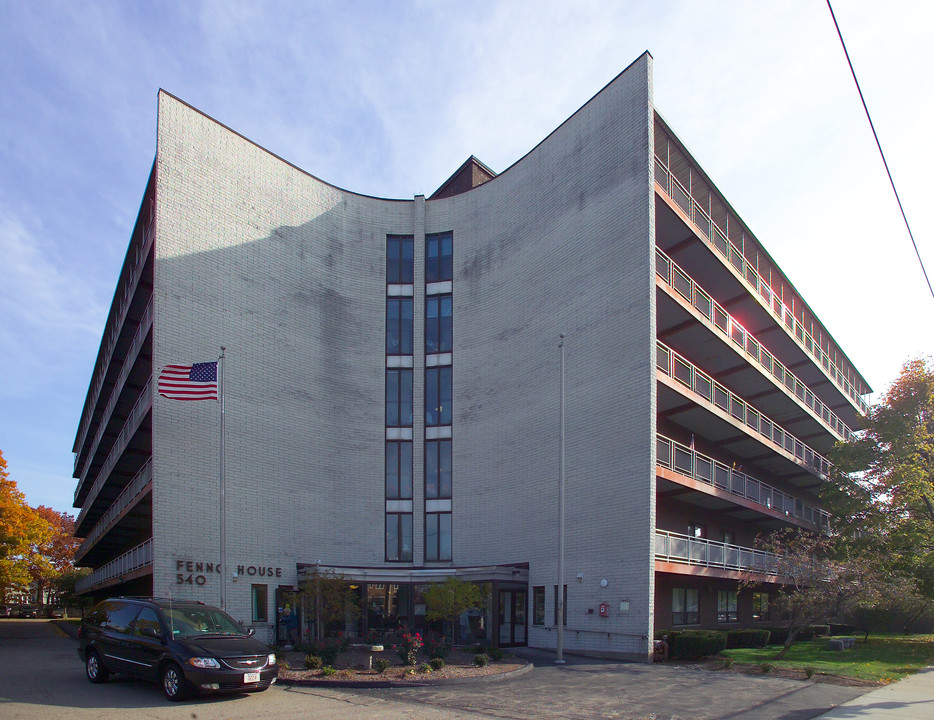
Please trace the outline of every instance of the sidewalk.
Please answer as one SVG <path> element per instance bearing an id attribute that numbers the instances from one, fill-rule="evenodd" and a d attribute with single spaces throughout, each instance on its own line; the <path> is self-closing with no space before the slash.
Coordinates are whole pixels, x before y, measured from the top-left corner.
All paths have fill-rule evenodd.
<path id="1" fill-rule="evenodd" d="M 900 681 L 863 695 L 837 707 L 826 713 L 819 716 L 820 720 L 931 720 L 934 716 L 934 667 L 930 667 Z"/>

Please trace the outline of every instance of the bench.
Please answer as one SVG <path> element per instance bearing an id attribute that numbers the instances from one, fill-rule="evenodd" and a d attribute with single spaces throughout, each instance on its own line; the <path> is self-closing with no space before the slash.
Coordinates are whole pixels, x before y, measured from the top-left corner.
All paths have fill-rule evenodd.
<path id="1" fill-rule="evenodd" d="M 843 637 L 839 638 L 833 638 L 828 640 L 828 650 L 837 650 L 841 651 L 845 649 L 850 649 L 855 647 L 855 638 L 851 637 Z"/>

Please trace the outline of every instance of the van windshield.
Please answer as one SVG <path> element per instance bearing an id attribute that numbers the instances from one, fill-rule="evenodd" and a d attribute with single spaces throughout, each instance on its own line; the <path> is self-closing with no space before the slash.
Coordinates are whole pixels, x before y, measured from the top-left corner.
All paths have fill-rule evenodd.
<path id="1" fill-rule="evenodd" d="M 175 606 L 170 608 L 163 608 L 166 623 L 173 637 L 188 637 L 211 634 L 216 635 L 233 635 L 244 636 L 248 634 L 245 628 L 220 609 L 202 606 L 190 607 L 183 607 Z"/>

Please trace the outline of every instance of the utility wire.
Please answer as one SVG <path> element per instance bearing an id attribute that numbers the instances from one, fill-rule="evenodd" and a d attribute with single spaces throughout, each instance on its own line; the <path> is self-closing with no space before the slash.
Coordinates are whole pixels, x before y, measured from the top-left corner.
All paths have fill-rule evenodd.
<path id="1" fill-rule="evenodd" d="M 831 4 L 830 0 L 827 0 L 827 5 L 835 26 L 853 78 L 857 88 L 865 113 L 868 120 L 893 191 L 923 274 L 932 297 L 934 297 L 934 291 L 921 257 L 901 201 L 883 151 L 859 83 L 834 13 Z"/>

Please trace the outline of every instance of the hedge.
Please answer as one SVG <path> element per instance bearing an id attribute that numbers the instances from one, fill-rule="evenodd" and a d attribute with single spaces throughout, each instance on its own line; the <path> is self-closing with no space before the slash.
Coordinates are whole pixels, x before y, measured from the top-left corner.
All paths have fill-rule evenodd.
<path id="1" fill-rule="evenodd" d="M 819 625 L 811 625 L 804 628 L 800 631 L 796 637 L 796 641 L 810 640 L 819 637 L 830 635 L 830 626 L 825 624 Z M 770 627 L 771 635 L 770 643 L 783 645 L 788 637 L 789 631 L 788 627 Z"/>
<path id="2" fill-rule="evenodd" d="M 669 658 L 674 659 L 695 659 L 719 654 L 727 646 L 727 633 L 723 631 L 707 630 L 682 630 L 667 632 L 669 648 Z"/>
<path id="3" fill-rule="evenodd" d="M 736 629 L 727 631 L 727 648 L 757 648 L 764 647 L 769 644 L 771 633 L 769 629 Z"/>

